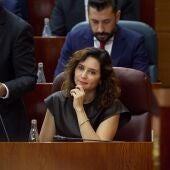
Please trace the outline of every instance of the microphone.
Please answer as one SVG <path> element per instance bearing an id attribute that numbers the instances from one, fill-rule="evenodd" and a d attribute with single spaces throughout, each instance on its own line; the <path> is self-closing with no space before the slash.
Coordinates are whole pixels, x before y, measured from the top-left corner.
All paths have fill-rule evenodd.
<path id="1" fill-rule="evenodd" d="M 5 126 L 4 122 L 2 118 L 1 113 L 0 114 L 0 121 L 2 125 L 3 130 L 6 138 L 7 142 L 10 142 L 10 139 Z"/>
<path id="2" fill-rule="evenodd" d="M 56 142 L 60 141 L 69 142 L 84 142 L 82 141 L 91 142 L 89 141 L 96 142 L 114 142 L 111 140 L 102 140 L 88 139 L 79 138 L 67 137 L 59 135 L 55 135 L 53 138 L 53 141 Z"/>

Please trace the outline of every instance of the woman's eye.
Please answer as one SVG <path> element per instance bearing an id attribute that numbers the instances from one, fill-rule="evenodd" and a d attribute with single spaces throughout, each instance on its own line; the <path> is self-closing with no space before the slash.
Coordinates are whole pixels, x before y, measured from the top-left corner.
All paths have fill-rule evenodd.
<path id="1" fill-rule="evenodd" d="M 79 65 L 76 67 L 80 70 L 83 70 L 85 68 L 81 65 Z"/>
<path id="2" fill-rule="evenodd" d="M 97 73 L 94 71 L 90 71 L 89 70 L 90 74 L 95 75 Z"/>

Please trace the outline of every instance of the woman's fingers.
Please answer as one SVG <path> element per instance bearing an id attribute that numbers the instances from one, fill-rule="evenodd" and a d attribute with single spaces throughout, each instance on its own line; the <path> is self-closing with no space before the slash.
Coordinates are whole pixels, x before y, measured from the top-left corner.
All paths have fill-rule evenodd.
<path id="1" fill-rule="evenodd" d="M 81 87 L 83 86 L 77 85 L 74 90 L 73 88 L 70 92 L 71 95 L 73 95 L 73 94 L 81 96 L 81 95 L 85 95 L 84 89 Z"/>

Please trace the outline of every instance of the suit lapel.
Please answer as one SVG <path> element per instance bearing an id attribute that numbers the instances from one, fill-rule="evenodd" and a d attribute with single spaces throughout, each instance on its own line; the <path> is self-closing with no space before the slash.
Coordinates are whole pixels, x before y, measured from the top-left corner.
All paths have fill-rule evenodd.
<path id="1" fill-rule="evenodd" d="M 93 33 L 92 32 L 89 26 L 86 32 L 83 37 L 82 42 L 83 46 L 86 47 L 94 47 Z"/>
<path id="2" fill-rule="evenodd" d="M 3 42 L 4 44 L 3 39 L 4 34 L 5 30 L 4 28 L 6 17 L 5 12 L 2 8 L 0 11 L 0 47 Z"/>
<path id="3" fill-rule="evenodd" d="M 120 61 L 121 63 L 121 58 L 123 58 L 123 52 L 126 47 L 126 44 L 124 43 L 125 37 L 123 35 L 122 30 L 118 25 L 116 31 L 116 33 L 115 34 L 113 43 L 112 48 L 111 54 L 112 60 L 112 65 L 114 66 L 118 66 L 119 64 Z"/>
<path id="4" fill-rule="evenodd" d="M 82 10 L 85 9 L 84 0 L 79 0 L 75 3 L 79 4 L 79 6 L 80 8 L 78 9 Z M 85 11 L 86 10 L 84 10 L 84 11 Z"/>
<path id="5" fill-rule="evenodd" d="M 80 15 L 79 16 L 83 22 L 86 18 L 85 17 L 85 7 L 84 0 L 76 0 L 78 1 L 74 0 L 75 4 L 74 7 L 76 6 L 76 10 L 75 7 L 74 9 L 79 12 L 76 12 Z M 73 3 L 73 2 L 72 1 L 72 3 Z"/>

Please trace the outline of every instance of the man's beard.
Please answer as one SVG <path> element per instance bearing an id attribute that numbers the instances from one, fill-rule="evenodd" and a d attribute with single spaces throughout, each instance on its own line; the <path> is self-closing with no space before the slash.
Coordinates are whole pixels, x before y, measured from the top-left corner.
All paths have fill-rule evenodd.
<path id="1" fill-rule="evenodd" d="M 115 32 L 115 28 L 111 33 L 107 33 L 107 32 L 100 33 L 98 32 L 94 33 L 94 35 L 98 41 L 105 42 L 107 42 L 113 35 L 114 37 Z"/>

